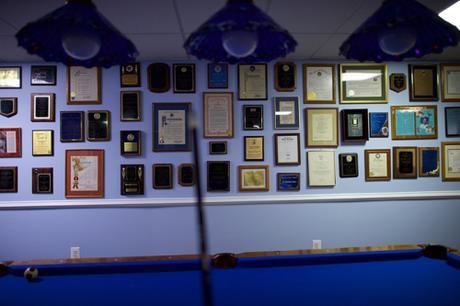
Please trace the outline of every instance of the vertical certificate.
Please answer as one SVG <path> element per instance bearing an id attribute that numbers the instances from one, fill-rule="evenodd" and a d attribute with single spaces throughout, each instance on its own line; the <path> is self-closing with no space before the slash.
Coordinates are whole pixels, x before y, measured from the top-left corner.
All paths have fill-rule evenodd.
<path id="1" fill-rule="evenodd" d="M 391 159 L 390 154 L 390 149 L 382 149 L 380 150 L 365 150 L 365 166 L 366 170 L 365 179 L 367 181 L 379 181 L 381 180 L 385 181 L 390 180 L 390 163 Z"/>
<path id="2" fill-rule="evenodd" d="M 274 112 L 275 124 L 274 129 L 299 129 L 299 103 L 297 97 L 274 97 Z"/>
<path id="3" fill-rule="evenodd" d="M 305 115 L 307 131 L 306 136 L 307 137 L 306 142 L 307 147 L 338 147 L 338 112 L 337 108 L 315 108 L 313 109 L 305 109 Z"/>
<path id="4" fill-rule="evenodd" d="M 441 69 L 442 95 L 442 101 L 447 102 L 456 102 L 460 101 L 460 64 L 440 64 Z"/>
<path id="5" fill-rule="evenodd" d="M 21 157 L 21 128 L 0 128 L 0 157 Z"/>
<path id="6" fill-rule="evenodd" d="M 238 86 L 239 100 L 267 100 L 267 68 L 266 64 L 238 64 Z"/>
<path id="7" fill-rule="evenodd" d="M 65 180 L 66 184 L 65 193 L 65 197 L 103 197 L 104 187 L 104 150 L 66 150 L 66 169 Z"/>
<path id="8" fill-rule="evenodd" d="M 308 171 L 308 186 L 334 186 L 336 183 L 336 176 L 335 155 L 335 151 L 307 151 Z"/>
<path id="9" fill-rule="evenodd" d="M 264 159 L 264 137 L 262 136 L 245 136 L 244 139 L 244 160 L 247 161 L 263 161 Z"/>
<path id="10" fill-rule="evenodd" d="M 460 181 L 460 142 L 442 142 L 442 177 L 443 181 Z"/>
<path id="11" fill-rule="evenodd" d="M 79 66 L 68 66 L 67 70 L 68 80 L 68 104 L 101 104 L 101 72 L 100 68 L 96 67 L 91 68 L 87 68 Z"/>
<path id="12" fill-rule="evenodd" d="M 153 103 L 153 151 L 191 151 L 191 139 L 189 125 L 189 121 L 190 103 Z"/>
<path id="13" fill-rule="evenodd" d="M 233 93 L 229 92 L 205 92 L 203 95 L 203 106 L 204 114 L 203 118 L 204 122 L 204 138 L 222 138 L 233 137 Z"/>
<path id="14" fill-rule="evenodd" d="M 300 165 L 300 134 L 275 134 L 275 165 Z"/>
<path id="15" fill-rule="evenodd" d="M 328 103 L 335 104 L 335 65 L 333 64 L 328 65 L 324 64 L 312 65 L 314 64 L 304 64 L 303 68 L 304 70 L 304 103 Z"/>

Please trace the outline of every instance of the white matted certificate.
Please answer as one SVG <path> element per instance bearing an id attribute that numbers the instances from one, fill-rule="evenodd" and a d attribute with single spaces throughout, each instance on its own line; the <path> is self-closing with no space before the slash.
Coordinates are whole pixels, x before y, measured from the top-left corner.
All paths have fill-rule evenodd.
<path id="1" fill-rule="evenodd" d="M 335 65 L 331 64 L 332 65 L 320 64 L 316 65 L 312 64 L 304 64 L 304 103 L 335 103 Z"/>
<path id="2" fill-rule="evenodd" d="M 391 162 L 390 149 L 376 149 L 374 150 L 365 150 L 365 181 L 384 181 L 391 179 L 390 161 Z"/>
<path id="3" fill-rule="evenodd" d="M 158 131 L 158 140 L 160 144 L 167 145 L 182 145 L 186 144 L 186 110 L 158 110 L 158 120 L 157 125 Z"/>
<path id="4" fill-rule="evenodd" d="M 449 102 L 456 102 L 460 101 L 460 64 L 441 64 L 441 75 L 442 87 L 441 93 L 442 101 Z"/>
<path id="5" fill-rule="evenodd" d="M 305 108 L 305 113 L 307 132 L 306 147 L 338 147 L 338 112 L 337 108 Z"/>
<path id="6" fill-rule="evenodd" d="M 222 138 L 233 137 L 233 93 L 229 92 L 205 92 L 203 95 L 203 106 L 204 114 L 203 118 L 204 122 L 204 138 Z"/>
<path id="7" fill-rule="evenodd" d="M 79 66 L 70 66 L 67 68 L 68 92 L 68 104 L 101 104 L 100 94 L 101 96 L 100 90 L 101 88 L 100 83 L 101 81 L 100 68 L 96 67 L 91 68 L 87 68 Z"/>
<path id="8" fill-rule="evenodd" d="M 275 134 L 275 165 L 300 165 L 300 134 Z"/>
<path id="9" fill-rule="evenodd" d="M 442 176 L 443 181 L 460 181 L 460 142 L 442 142 L 442 163 L 443 167 Z"/>
<path id="10" fill-rule="evenodd" d="M 334 186 L 336 183 L 336 172 L 335 155 L 335 151 L 326 151 L 321 150 L 321 151 L 307 151 L 308 175 L 308 186 Z"/>
<path id="11" fill-rule="evenodd" d="M 238 96 L 240 100 L 267 100 L 267 64 L 238 64 Z"/>

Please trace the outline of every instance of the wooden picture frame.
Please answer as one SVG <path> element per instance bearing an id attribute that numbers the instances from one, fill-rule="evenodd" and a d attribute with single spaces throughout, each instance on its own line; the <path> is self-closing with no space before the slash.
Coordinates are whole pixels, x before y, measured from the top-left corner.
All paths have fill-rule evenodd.
<path id="1" fill-rule="evenodd" d="M 168 92 L 171 87 L 171 79 L 170 66 L 165 63 L 153 63 L 148 66 L 147 72 L 148 82 L 148 87 L 151 92 L 157 93 L 161 93 Z"/>
<path id="2" fill-rule="evenodd" d="M 104 150 L 100 149 L 92 149 L 90 150 L 80 149 L 65 150 L 65 198 L 100 198 L 104 197 Z"/>
<path id="3" fill-rule="evenodd" d="M 264 136 L 244 136 L 244 160 L 247 161 L 263 161 L 264 159 Z"/>
<path id="4" fill-rule="evenodd" d="M 31 122 L 55 122 L 55 93 L 35 93 L 31 95 Z"/>
<path id="5" fill-rule="evenodd" d="M 391 130 L 392 138 L 394 140 L 426 139 L 437 139 L 438 135 L 437 114 L 437 105 L 418 105 L 410 106 L 396 105 L 391 107 L 391 122 L 392 126 Z"/>
<path id="6" fill-rule="evenodd" d="M 341 128 L 343 142 L 365 142 L 369 139 L 368 124 L 368 109 L 342 109 L 341 112 L 341 116 L 342 130 Z"/>
<path id="7" fill-rule="evenodd" d="M 35 194 L 52 194 L 53 192 L 53 168 L 32 168 L 32 193 Z"/>
<path id="8" fill-rule="evenodd" d="M 298 97 L 274 97 L 274 129 L 296 130 L 300 128 L 299 109 L 299 102 Z"/>
<path id="9" fill-rule="evenodd" d="M 203 138 L 233 138 L 233 92 L 203 92 Z"/>
<path id="10" fill-rule="evenodd" d="M 86 123 L 87 131 L 87 141 L 110 141 L 111 137 L 111 120 L 110 111 L 106 110 L 91 110 L 87 112 L 87 125 Z"/>
<path id="11" fill-rule="evenodd" d="M 341 178 L 347 178 L 358 177 L 359 175 L 358 158 L 358 154 L 356 153 L 341 153 L 343 154 L 339 154 L 339 174 Z"/>
<path id="12" fill-rule="evenodd" d="M 0 66 L 0 89 L 18 89 L 22 88 L 22 67 L 20 66 Z"/>
<path id="13" fill-rule="evenodd" d="M 285 192 L 294 191 L 299 191 L 300 189 L 300 173 L 277 173 L 277 191 Z"/>
<path id="14" fill-rule="evenodd" d="M 17 103 L 17 97 L 0 97 L 0 115 L 5 117 L 8 118 L 13 116 L 17 114 L 17 108 L 18 110 Z"/>
<path id="15" fill-rule="evenodd" d="M 142 132 L 139 130 L 121 130 L 120 133 L 120 154 L 123 156 L 141 156 L 142 144 Z"/>
<path id="16" fill-rule="evenodd" d="M 275 165 L 280 166 L 292 166 L 301 164 L 300 149 L 300 133 L 284 133 L 282 134 L 274 134 L 275 154 Z"/>
<path id="17" fill-rule="evenodd" d="M 230 161 L 207 161 L 207 192 L 230 192 Z"/>
<path id="18" fill-rule="evenodd" d="M 32 130 L 32 156 L 54 156 L 54 130 Z"/>
<path id="19" fill-rule="evenodd" d="M 263 130 L 264 128 L 264 109 L 263 105 L 243 105 L 243 130 Z"/>
<path id="20" fill-rule="evenodd" d="M 18 167 L 14 166 L 15 167 L 7 166 L 0 166 L 0 193 L 17 193 L 18 191 Z"/>
<path id="21" fill-rule="evenodd" d="M 304 126 L 306 130 L 305 137 L 305 147 L 338 147 L 338 108 L 307 108 L 304 110 L 305 124 Z"/>
<path id="22" fill-rule="evenodd" d="M 173 187 L 173 165 L 168 163 L 160 164 L 153 164 L 152 169 L 152 173 L 153 179 L 152 181 L 154 190 L 155 189 L 172 189 Z"/>
<path id="23" fill-rule="evenodd" d="M 31 67 L 30 84 L 32 86 L 55 86 L 57 82 L 57 66 L 53 65 L 32 65 Z"/>
<path id="24" fill-rule="evenodd" d="M 211 89 L 227 89 L 228 87 L 228 64 L 224 63 L 208 63 L 208 76 L 207 80 L 208 88 Z"/>
<path id="25" fill-rule="evenodd" d="M 141 91 L 120 91 L 120 121 L 141 121 L 141 111 L 142 111 L 140 99 L 141 95 Z"/>
<path id="26" fill-rule="evenodd" d="M 268 192 L 270 183 L 269 176 L 269 165 L 238 165 L 239 179 L 239 192 Z"/>
<path id="27" fill-rule="evenodd" d="M 446 137 L 460 137 L 460 107 L 447 107 L 443 110 L 445 110 L 445 133 Z"/>
<path id="28" fill-rule="evenodd" d="M 121 195 L 127 195 L 125 196 L 134 195 L 144 195 L 145 175 L 144 164 L 121 164 L 120 167 L 120 179 L 121 187 L 120 185 Z"/>
<path id="29" fill-rule="evenodd" d="M 336 64 L 303 64 L 303 82 L 304 104 L 336 104 Z"/>
<path id="30" fill-rule="evenodd" d="M 210 141 L 209 144 L 209 154 L 212 155 L 220 155 L 227 154 L 227 141 Z"/>
<path id="31" fill-rule="evenodd" d="M 387 138 L 389 135 L 389 116 L 388 112 L 370 112 L 369 115 L 369 136 L 375 138 L 375 137 L 380 138 Z"/>
<path id="32" fill-rule="evenodd" d="M 307 152 L 307 163 L 308 185 L 310 187 L 330 187 L 336 185 L 336 162 L 335 151 L 331 150 L 312 150 Z"/>
<path id="33" fill-rule="evenodd" d="M 393 179 L 417 179 L 417 163 L 418 159 L 417 154 L 417 147 L 401 147 L 393 147 Z"/>
<path id="34" fill-rule="evenodd" d="M 368 149 L 364 151 L 365 155 L 365 181 L 387 181 L 391 180 L 391 153 L 390 149 Z"/>
<path id="35" fill-rule="evenodd" d="M 438 88 L 438 69 L 436 64 L 409 64 L 408 69 L 409 67 L 409 101 L 439 101 Z"/>
<path id="36" fill-rule="evenodd" d="M 101 95 L 101 68 L 99 67 L 88 68 L 80 66 L 67 66 L 67 104 L 85 105 L 86 104 L 102 104 Z"/>
<path id="37" fill-rule="evenodd" d="M 183 163 L 185 164 L 180 164 L 178 167 L 178 181 L 179 185 L 186 187 L 189 187 L 195 185 L 196 176 L 195 169 L 194 165 L 190 163 Z"/>
<path id="38" fill-rule="evenodd" d="M 297 79 L 297 73 L 296 64 L 293 62 L 281 61 L 283 62 L 277 62 L 274 66 L 274 87 L 277 91 L 282 92 L 290 92 L 295 91 L 296 87 Z"/>
<path id="39" fill-rule="evenodd" d="M 456 141 L 454 142 L 442 142 L 441 145 L 442 167 L 442 181 L 460 181 L 460 141 Z"/>
<path id="40" fill-rule="evenodd" d="M 445 64 L 440 64 L 441 86 L 441 100 L 444 102 L 460 102 L 460 86 L 459 82 L 460 72 L 460 64 L 456 63 L 447 63 Z"/>
<path id="41" fill-rule="evenodd" d="M 120 65 L 120 87 L 124 88 L 125 87 L 140 87 L 141 85 L 141 72 L 140 63 L 136 62 L 137 63 L 130 63 L 122 65 Z"/>
<path id="42" fill-rule="evenodd" d="M 173 64 L 173 93 L 195 93 L 196 87 L 196 81 L 195 64 L 190 63 L 186 64 Z"/>
<path id="43" fill-rule="evenodd" d="M 238 64 L 237 68 L 238 74 L 238 100 L 268 100 L 267 77 L 267 64 L 263 63 L 264 64 Z"/>
<path id="44" fill-rule="evenodd" d="M 83 111 L 60 111 L 60 142 L 85 142 L 85 115 Z"/>
<path id="45" fill-rule="evenodd" d="M 0 128 L 0 158 L 7 157 L 21 157 L 22 152 L 21 137 L 21 128 Z"/>
<path id="46" fill-rule="evenodd" d="M 439 177 L 440 171 L 440 160 L 439 147 L 418 147 L 418 177 Z"/>

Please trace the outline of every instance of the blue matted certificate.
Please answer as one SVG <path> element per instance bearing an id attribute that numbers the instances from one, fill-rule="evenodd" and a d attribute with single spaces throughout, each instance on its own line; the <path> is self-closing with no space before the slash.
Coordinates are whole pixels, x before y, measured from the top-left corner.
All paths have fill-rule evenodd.
<path id="1" fill-rule="evenodd" d="M 396 129 L 396 135 L 399 136 L 411 136 L 415 135 L 415 117 L 413 112 L 412 111 L 402 110 L 396 110 L 396 114 L 395 116 L 396 120 L 396 124 L 394 128 Z"/>
<path id="2" fill-rule="evenodd" d="M 191 151 L 191 131 L 189 127 L 189 115 L 191 107 L 191 103 L 153 103 L 153 151 L 157 152 L 162 151 Z"/>
<path id="3" fill-rule="evenodd" d="M 388 124 L 388 113 L 386 112 L 373 112 L 375 113 L 370 113 L 370 136 L 373 137 L 388 137 L 389 133 Z"/>

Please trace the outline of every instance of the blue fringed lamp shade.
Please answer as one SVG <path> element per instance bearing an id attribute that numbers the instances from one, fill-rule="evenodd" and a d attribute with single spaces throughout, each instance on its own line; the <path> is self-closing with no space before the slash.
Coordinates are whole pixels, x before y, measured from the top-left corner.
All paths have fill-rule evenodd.
<path id="1" fill-rule="evenodd" d="M 89 67 L 103 67 L 107 68 L 113 65 L 120 65 L 135 61 L 138 52 L 134 44 L 121 33 L 102 15 L 98 12 L 94 4 L 89 0 L 69 0 L 67 4 L 37 20 L 26 25 L 16 34 L 18 45 L 24 48 L 31 54 L 38 55 L 46 61 L 59 62 L 69 65 L 75 65 Z"/>
<path id="2" fill-rule="evenodd" d="M 268 62 L 275 59 L 284 57 L 295 50 L 297 43 L 287 30 L 282 28 L 268 16 L 258 8 L 249 0 L 229 0 L 225 6 L 211 17 L 194 32 L 190 35 L 184 45 L 187 53 L 201 59 L 217 62 L 230 63 L 232 64 L 239 63 Z M 231 54 L 232 47 L 236 53 L 241 52 L 238 56 Z"/>
<path id="3" fill-rule="evenodd" d="M 380 8 L 370 17 L 344 42 L 340 48 L 340 54 L 344 56 L 348 59 L 352 59 L 360 61 L 372 61 L 376 62 L 389 61 L 400 61 L 406 58 L 419 58 L 427 54 L 434 53 L 440 53 L 447 47 L 457 45 L 460 37 L 460 32 L 456 27 L 445 21 L 432 11 L 421 4 L 414 0 L 385 0 Z"/>

